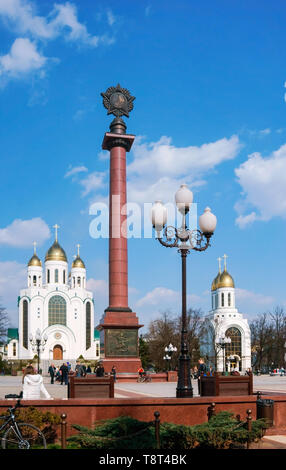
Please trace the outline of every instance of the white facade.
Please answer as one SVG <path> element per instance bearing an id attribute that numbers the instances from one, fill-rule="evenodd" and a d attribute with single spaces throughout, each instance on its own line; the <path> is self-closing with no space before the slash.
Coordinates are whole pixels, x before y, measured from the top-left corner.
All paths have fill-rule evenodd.
<path id="1" fill-rule="evenodd" d="M 224 272 L 220 271 L 214 280 L 212 286 L 212 308 L 207 318 L 210 327 L 208 331 L 202 348 L 202 352 L 208 359 L 210 363 L 218 372 L 222 372 L 224 368 L 228 371 L 235 369 L 243 373 L 251 367 L 251 334 L 247 319 L 240 313 L 236 307 L 235 296 L 235 288 L 233 279 L 227 271 L 225 266 Z M 231 343 L 226 345 L 225 350 L 219 346 L 220 338 L 231 337 Z"/>
<path id="2" fill-rule="evenodd" d="M 12 339 L 8 345 L 8 359 L 33 359 L 36 353 L 33 349 L 30 340 L 31 335 L 35 337 L 38 328 L 43 336 L 47 334 L 47 342 L 40 356 L 43 369 L 52 362 L 69 362 L 73 365 L 80 356 L 88 360 L 98 360 L 100 352 L 99 339 L 94 337 L 94 301 L 92 292 L 86 290 L 86 270 L 83 262 L 78 255 L 72 264 L 70 275 L 68 273 L 68 264 L 65 253 L 56 240 L 46 255 L 44 270 L 36 252 L 29 262 L 27 272 L 27 287 L 21 290 L 18 301 L 19 313 L 19 322 L 17 348 L 17 357 L 15 357 L 15 345 L 13 353 Z"/>

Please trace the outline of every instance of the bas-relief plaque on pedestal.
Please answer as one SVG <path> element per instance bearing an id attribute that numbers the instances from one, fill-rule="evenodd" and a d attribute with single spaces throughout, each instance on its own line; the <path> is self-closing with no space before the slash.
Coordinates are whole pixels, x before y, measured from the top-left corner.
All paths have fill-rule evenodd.
<path id="1" fill-rule="evenodd" d="M 138 329 L 105 329 L 105 357 L 121 357 L 119 356 L 126 357 L 138 356 Z"/>

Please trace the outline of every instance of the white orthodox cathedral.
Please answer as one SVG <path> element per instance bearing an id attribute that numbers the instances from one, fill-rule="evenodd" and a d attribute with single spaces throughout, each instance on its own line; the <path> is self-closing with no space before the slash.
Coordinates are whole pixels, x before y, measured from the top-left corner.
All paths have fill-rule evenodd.
<path id="1" fill-rule="evenodd" d="M 227 272 L 226 265 L 226 255 L 224 255 L 224 270 L 221 272 L 221 258 L 219 258 L 219 271 L 212 283 L 211 292 L 212 309 L 207 317 L 206 317 L 210 325 L 202 346 L 201 353 L 207 358 L 207 362 L 220 372 L 224 370 L 230 371 L 235 369 L 242 373 L 251 367 L 251 337 L 250 330 L 247 319 L 240 313 L 236 307 L 235 294 L 235 287 L 233 277 Z M 230 342 L 223 341 L 226 338 L 230 338 Z"/>
<path id="2" fill-rule="evenodd" d="M 48 338 L 41 355 L 41 365 L 45 371 L 51 362 L 69 362 L 73 365 L 80 356 L 88 360 L 98 360 L 100 355 L 99 333 L 94 329 L 94 301 L 92 292 L 86 290 L 86 266 L 80 257 L 78 244 L 78 253 L 73 262 L 69 274 L 67 257 L 65 252 L 58 242 L 57 235 L 57 225 L 55 241 L 46 254 L 44 268 L 34 248 L 34 253 L 28 264 L 27 271 L 27 287 L 21 290 L 18 298 L 19 320 L 19 329 L 8 329 L 8 349 L 7 360 L 33 359 L 36 353 L 32 347 L 31 340 L 39 329 L 42 336 Z"/>

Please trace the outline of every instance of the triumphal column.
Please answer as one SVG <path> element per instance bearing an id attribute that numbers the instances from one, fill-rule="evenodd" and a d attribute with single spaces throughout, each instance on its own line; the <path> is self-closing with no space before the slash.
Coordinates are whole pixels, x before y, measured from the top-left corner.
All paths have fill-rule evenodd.
<path id="1" fill-rule="evenodd" d="M 105 133 L 101 149 L 109 151 L 110 155 L 109 215 L 109 304 L 105 311 L 99 327 L 104 343 L 104 356 L 103 360 L 105 371 L 109 372 L 114 364 L 119 372 L 136 373 L 141 364 L 139 357 L 139 351 L 138 330 L 141 326 L 136 315 L 129 306 L 128 301 L 128 251 L 127 226 L 126 219 L 127 215 L 126 206 L 127 201 L 126 182 L 126 154 L 131 148 L 136 136 L 126 133 L 127 127 L 121 116 L 129 117 L 129 113 L 133 108 L 133 102 L 136 97 L 131 96 L 128 90 L 123 88 L 119 84 L 115 87 L 110 87 L 102 94 L 104 106 L 107 110 L 107 114 L 113 114 L 115 117 L 110 125 L 110 132 Z"/>

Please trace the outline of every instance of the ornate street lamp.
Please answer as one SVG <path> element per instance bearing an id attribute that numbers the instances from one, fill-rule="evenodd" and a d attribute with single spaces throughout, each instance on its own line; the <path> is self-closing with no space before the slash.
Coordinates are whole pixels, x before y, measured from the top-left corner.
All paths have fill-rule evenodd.
<path id="1" fill-rule="evenodd" d="M 166 346 L 165 349 L 166 354 L 163 359 L 167 361 L 170 361 L 169 364 L 168 370 L 171 370 L 171 361 L 173 353 L 177 351 L 177 348 L 170 343 L 169 346 Z"/>
<path id="2" fill-rule="evenodd" d="M 167 220 L 167 211 L 161 201 L 156 201 L 152 208 L 151 217 L 153 226 L 157 233 L 158 240 L 164 247 L 177 248 L 181 255 L 182 265 L 182 320 L 181 343 L 181 348 L 179 360 L 178 379 L 176 394 L 177 397 L 193 397 L 193 392 L 190 371 L 190 358 L 187 340 L 187 312 L 186 267 L 186 258 L 191 250 L 200 251 L 205 251 L 210 245 L 210 239 L 214 232 L 217 220 L 214 214 L 212 214 L 208 206 L 199 218 L 200 230 L 190 230 L 186 225 L 186 216 L 193 201 L 193 194 L 184 183 L 175 194 L 175 201 L 178 209 L 182 216 L 182 224 L 181 228 L 170 226 L 165 227 Z M 163 237 L 160 235 L 163 229 Z"/>
<path id="3" fill-rule="evenodd" d="M 33 337 L 32 333 L 30 333 L 29 338 L 30 344 L 32 345 L 32 349 L 34 352 L 37 351 L 37 368 L 39 374 L 40 362 L 40 350 L 44 351 L 45 346 L 48 339 L 48 336 L 45 334 L 42 338 L 42 335 L 40 330 L 39 327 L 36 331 L 35 338 Z"/>
<path id="4" fill-rule="evenodd" d="M 164 361 L 166 361 L 166 369 L 169 370 L 170 370 L 170 362 L 168 361 L 171 361 L 171 355 L 170 357 L 167 353 L 163 358 Z"/>
<path id="5" fill-rule="evenodd" d="M 226 370 L 226 357 L 225 353 L 226 345 L 231 343 L 231 339 L 232 338 L 223 336 L 224 337 L 220 337 L 217 343 L 217 346 L 219 350 L 223 350 L 223 374 L 225 374 Z"/>

